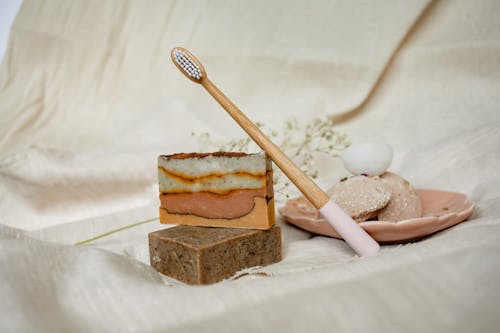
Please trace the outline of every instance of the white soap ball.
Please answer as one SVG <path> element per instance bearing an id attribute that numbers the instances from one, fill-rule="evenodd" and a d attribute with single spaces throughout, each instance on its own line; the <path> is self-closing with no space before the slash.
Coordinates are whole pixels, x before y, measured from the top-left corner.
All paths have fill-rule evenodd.
<path id="1" fill-rule="evenodd" d="M 347 170 L 354 175 L 366 174 L 370 176 L 377 176 L 383 174 L 389 167 L 392 161 L 393 155 L 393 151 L 392 147 L 385 143 L 369 142 L 356 144 L 352 145 L 341 153 L 341 157 L 344 165 Z"/>

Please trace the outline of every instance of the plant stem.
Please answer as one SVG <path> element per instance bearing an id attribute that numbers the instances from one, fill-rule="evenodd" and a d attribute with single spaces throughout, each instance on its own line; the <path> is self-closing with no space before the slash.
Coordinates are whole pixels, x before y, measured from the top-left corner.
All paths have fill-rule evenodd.
<path id="1" fill-rule="evenodd" d="M 98 239 L 103 238 L 110 235 L 115 233 L 121 231 L 131 228 L 158 220 L 158 218 L 157 217 L 145 220 L 135 223 L 118 228 L 99 235 L 76 243 L 73 245 L 78 246 L 83 245 L 94 241 Z"/>

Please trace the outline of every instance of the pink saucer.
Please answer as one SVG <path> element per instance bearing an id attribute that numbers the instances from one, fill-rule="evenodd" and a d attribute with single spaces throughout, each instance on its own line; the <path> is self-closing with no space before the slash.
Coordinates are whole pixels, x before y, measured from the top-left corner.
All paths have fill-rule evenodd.
<path id="1" fill-rule="evenodd" d="M 474 210 L 475 204 L 468 201 L 467 196 L 461 193 L 426 189 L 416 189 L 422 204 L 423 216 L 420 218 L 409 219 L 397 222 L 379 221 L 367 221 L 359 223 L 361 227 L 365 230 L 376 240 L 383 243 L 401 243 L 416 240 L 445 229 L 467 220 L 472 214 Z M 338 238 L 341 238 L 326 220 L 319 216 L 317 212 L 310 209 L 310 205 L 304 197 L 290 200 L 284 206 L 279 208 L 280 213 L 288 223 L 316 234 Z"/>

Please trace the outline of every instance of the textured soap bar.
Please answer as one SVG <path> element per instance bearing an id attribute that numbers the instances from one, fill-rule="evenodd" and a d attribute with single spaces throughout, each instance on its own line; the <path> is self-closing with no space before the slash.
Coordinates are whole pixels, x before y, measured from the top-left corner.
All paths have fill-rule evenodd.
<path id="1" fill-rule="evenodd" d="M 216 228 L 189 226 L 178 226 L 150 233 L 149 238 L 150 260 L 152 267 L 164 274 L 189 284 L 208 284 L 217 282 L 232 276 L 241 269 L 256 266 L 262 266 L 281 261 L 281 231 L 279 226 L 275 225 L 269 230 L 261 230 L 230 228 Z"/>
<path id="2" fill-rule="evenodd" d="M 222 152 L 216 153 L 197 153 L 166 155 L 158 156 L 158 173 L 160 196 L 160 222 L 167 224 L 260 229 L 265 230 L 271 228 L 275 221 L 271 159 L 264 154 L 253 154 Z"/>

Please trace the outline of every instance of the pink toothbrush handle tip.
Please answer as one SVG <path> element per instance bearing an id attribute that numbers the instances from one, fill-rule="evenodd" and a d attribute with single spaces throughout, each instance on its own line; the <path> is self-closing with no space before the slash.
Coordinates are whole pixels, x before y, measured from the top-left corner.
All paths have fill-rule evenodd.
<path id="1" fill-rule="evenodd" d="M 351 247 L 355 252 L 361 256 L 373 256 L 379 251 L 380 247 L 378 243 L 357 223 L 336 204 L 330 200 L 324 206 L 319 209 L 319 211 L 337 232 Z"/>

